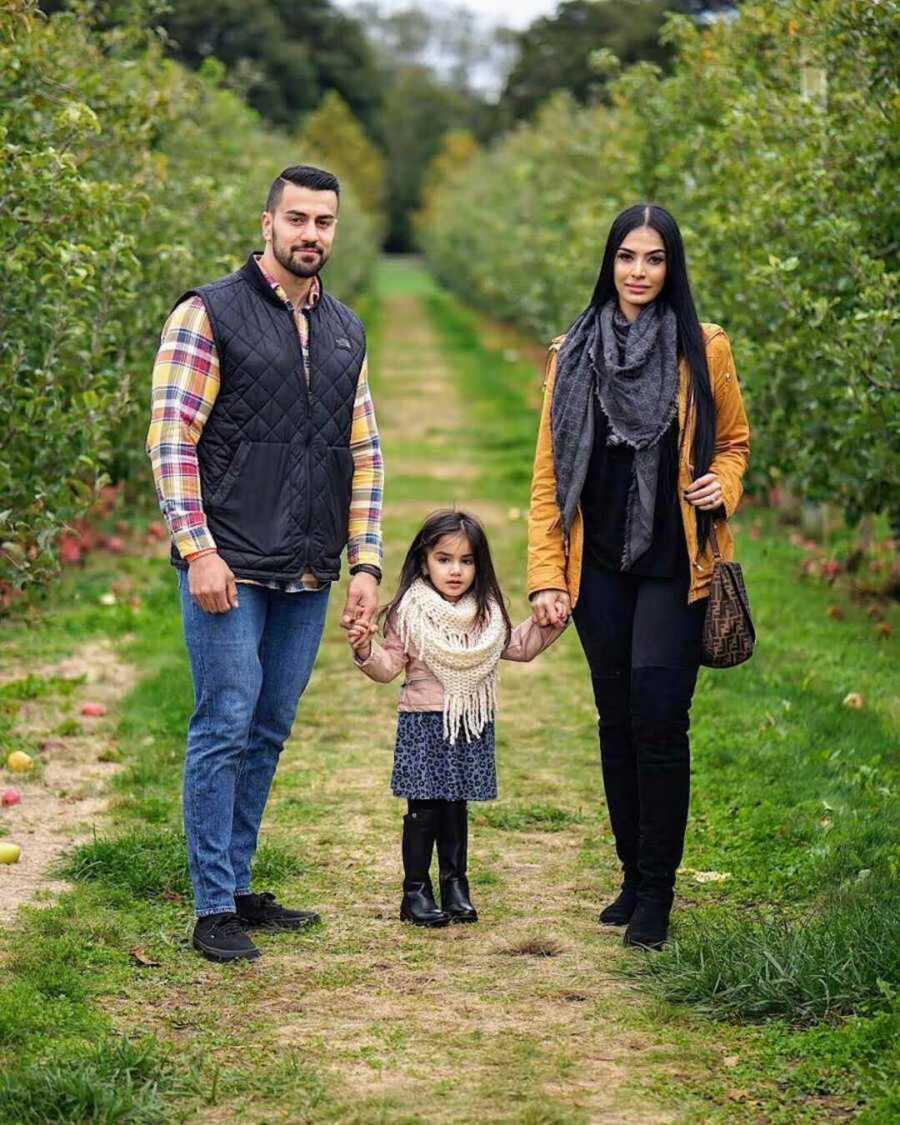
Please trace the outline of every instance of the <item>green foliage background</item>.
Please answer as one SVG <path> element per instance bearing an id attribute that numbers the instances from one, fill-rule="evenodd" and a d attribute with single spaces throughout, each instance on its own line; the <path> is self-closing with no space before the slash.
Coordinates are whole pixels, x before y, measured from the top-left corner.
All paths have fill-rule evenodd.
<path id="1" fill-rule="evenodd" d="M 664 34 L 677 56 L 668 75 L 643 62 L 611 82 L 609 104 L 582 109 L 564 95 L 547 102 L 536 119 L 445 174 L 442 188 L 431 187 L 419 238 L 439 279 L 498 316 L 518 322 L 548 339 L 564 330 L 589 300 L 610 222 L 620 207 L 651 198 L 672 210 L 683 228 L 701 319 L 721 323 L 731 335 L 754 426 L 753 470 L 758 486 L 787 478 L 811 501 L 836 501 L 852 521 L 865 513 L 887 512 L 900 527 L 900 383 L 892 367 L 897 341 L 898 133 L 889 127 L 900 105 L 896 59 L 900 41 L 900 5 L 893 0 L 766 0 L 741 6 L 739 17 L 702 28 L 684 18 L 671 18 Z M 616 69 L 608 55 L 597 64 Z"/>
<path id="2" fill-rule="evenodd" d="M 211 60 L 196 74 L 169 60 L 135 8 L 130 22 L 101 30 L 84 13 L 43 16 L 31 0 L 16 0 L 0 13 L 0 234 L 5 279 L 0 298 L 0 581 L 20 584 L 44 576 L 55 567 L 54 545 L 62 527 L 85 512 L 103 481 L 146 472 L 143 441 L 147 423 L 151 360 L 165 316 L 179 291 L 229 272 L 258 238 L 257 220 L 271 179 L 287 164 L 315 160 L 315 154 L 263 126 L 255 113 L 223 86 L 224 68 Z M 357 203 L 350 188 L 343 199 L 339 251 L 328 269 L 326 284 L 349 299 L 364 288 L 377 254 L 374 221 Z"/>

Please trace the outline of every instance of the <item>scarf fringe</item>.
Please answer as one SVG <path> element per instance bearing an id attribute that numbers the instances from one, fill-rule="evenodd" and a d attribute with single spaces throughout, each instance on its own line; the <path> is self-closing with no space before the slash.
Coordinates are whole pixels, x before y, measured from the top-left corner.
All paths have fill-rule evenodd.
<path id="1" fill-rule="evenodd" d="M 498 607 L 492 606 L 487 622 L 475 633 L 475 600 L 469 595 L 454 604 L 447 601 L 420 578 L 408 590 L 397 609 L 397 627 L 401 643 L 407 653 L 412 646 L 443 687 L 443 734 L 453 746 L 462 732 L 469 741 L 480 735 L 496 712 L 497 690 L 497 666 L 506 642 L 505 624 Z"/>
<path id="2" fill-rule="evenodd" d="M 496 679 L 492 677 L 485 681 L 472 693 L 465 695 L 445 692 L 445 704 L 443 712 L 443 733 L 451 745 L 455 745 L 461 732 L 469 743 L 482 733 L 487 723 L 493 719 L 496 712 Z"/>

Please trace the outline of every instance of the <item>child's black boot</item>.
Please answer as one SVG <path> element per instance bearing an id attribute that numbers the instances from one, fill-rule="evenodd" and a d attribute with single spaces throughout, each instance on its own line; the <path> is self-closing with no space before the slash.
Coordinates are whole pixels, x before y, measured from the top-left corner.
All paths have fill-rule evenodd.
<path id="1" fill-rule="evenodd" d="M 470 899 L 467 872 L 468 819 L 466 801 L 447 801 L 442 803 L 437 840 L 441 901 L 442 908 L 452 922 L 472 923 L 478 920 L 477 912 Z"/>
<path id="2" fill-rule="evenodd" d="M 438 927 L 447 925 L 451 919 L 435 903 L 429 872 L 437 826 L 437 811 L 432 807 L 413 809 L 404 816 L 402 850 L 404 870 L 403 898 L 400 913 L 401 920 L 428 927 Z"/>

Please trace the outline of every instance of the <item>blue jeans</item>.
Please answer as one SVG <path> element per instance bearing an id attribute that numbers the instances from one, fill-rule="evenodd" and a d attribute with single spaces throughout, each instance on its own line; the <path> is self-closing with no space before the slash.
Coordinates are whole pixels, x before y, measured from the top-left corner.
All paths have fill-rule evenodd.
<path id="1" fill-rule="evenodd" d="M 186 573 L 178 571 L 183 626 L 195 692 L 195 708 L 189 723 L 183 785 L 183 806 L 189 865 L 198 916 L 234 911 L 234 895 L 250 893 L 251 862 L 256 850 L 259 828 L 282 747 L 290 733 L 298 705 L 313 668 L 325 622 L 329 591 L 282 593 L 259 586 L 239 585 L 239 607 L 221 615 L 202 611 L 190 596 Z"/>

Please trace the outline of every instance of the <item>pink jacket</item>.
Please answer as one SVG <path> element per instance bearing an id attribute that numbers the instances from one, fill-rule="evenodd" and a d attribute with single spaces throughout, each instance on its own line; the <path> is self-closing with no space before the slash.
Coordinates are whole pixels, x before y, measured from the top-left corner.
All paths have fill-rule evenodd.
<path id="1" fill-rule="evenodd" d="M 373 640 L 369 657 L 362 662 L 354 653 L 354 662 L 373 681 L 386 683 L 392 681 L 404 668 L 406 674 L 398 704 L 398 711 L 411 712 L 441 711 L 443 707 L 443 687 L 426 664 L 422 662 L 414 652 L 405 653 L 398 633 L 390 623 L 386 628 L 383 645 Z M 514 629 L 508 644 L 502 653 L 502 659 L 528 663 L 556 640 L 564 632 L 565 626 L 539 626 L 530 617 Z"/>

